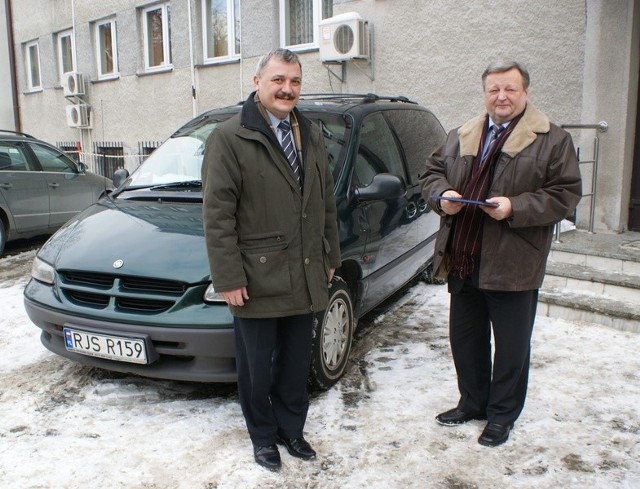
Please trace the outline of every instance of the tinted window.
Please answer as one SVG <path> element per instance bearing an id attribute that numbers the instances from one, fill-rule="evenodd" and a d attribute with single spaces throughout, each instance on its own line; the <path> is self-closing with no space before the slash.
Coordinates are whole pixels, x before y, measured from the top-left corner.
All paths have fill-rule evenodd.
<path id="1" fill-rule="evenodd" d="M 15 145 L 0 143 L 0 171 L 27 171 L 31 169 L 27 159 L 24 154 L 23 150 L 19 147 Z"/>
<path id="2" fill-rule="evenodd" d="M 390 173 L 405 178 L 405 173 L 400 152 L 393 134 L 381 113 L 377 113 L 366 116 L 360 129 L 360 136 L 354 171 L 354 183 L 361 187 L 369 185 L 376 174 L 383 173 Z"/>
<path id="3" fill-rule="evenodd" d="M 62 153 L 51 148 L 38 144 L 32 144 L 31 147 L 39 161 L 43 171 L 48 172 L 75 172 L 75 166 L 71 160 Z"/>
<path id="4" fill-rule="evenodd" d="M 410 184 L 417 184 L 419 174 L 424 172 L 426 159 L 431 156 L 434 151 L 444 143 L 446 135 L 440 123 L 431 112 L 419 110 L 385 110 L 385 115 L 393 128 L 403 148 L 410 177 Z"/>
<path id="5" fill-rule="evenodd" d="M 311 112 L 305 111 L 304 115 L 311 120 L 321 128 L 324 138 L 329 163 L 334 179 L 337 179 L 340 172 L 344 166 L 345 154 L 347 147 L 347 142 L 349 135 L 347 129 L 347 125 L 344 116 L 339 114 L 320 112 Z"/>

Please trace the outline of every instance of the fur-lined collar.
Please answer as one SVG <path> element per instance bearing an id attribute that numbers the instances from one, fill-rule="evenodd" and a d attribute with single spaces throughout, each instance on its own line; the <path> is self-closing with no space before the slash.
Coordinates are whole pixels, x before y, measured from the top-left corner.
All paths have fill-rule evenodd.
<path id="1" fill-rule="evenodd" d="M 550 122 L 547 116 L 530 104 L 527 104 L 524 114 L 513 131 L 504 144 L 501 151 L 512 157 L 516 155 L 533 142 L 536 138 L 536 134 L 549 132 L 550 128 Z M 468 121 L 458 129 L 461 156 L 476 156 L 479 146 L 486 118 L 486 114 L 475 117 Z"/>

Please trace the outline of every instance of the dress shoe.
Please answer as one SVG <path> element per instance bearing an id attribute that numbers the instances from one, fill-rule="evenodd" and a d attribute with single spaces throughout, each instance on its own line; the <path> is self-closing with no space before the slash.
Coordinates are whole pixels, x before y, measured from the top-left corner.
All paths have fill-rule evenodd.
<path id="1" fill-rule="evenodd" d="M 276 445 L 263 446 L 254 446 L 254 457 L 256 462 L 267 469 L 273 471 L 278 471 L 281 467 L 281 459 L 279 451 Z"/>
<path id="2" fill-rule="evenodd" d="M 303 437 L 297 438 L 282 438 L 282 437 L 278 439 L 278 442 L 286 447 L 290 455 L 305 460 L 309 460 L 315 458 L 316 453 L 307 441 Z"/>
<path id="3" fill-rule="evenodd" d="M 484 446 L 495 447 L 504 443 L 508 440 L 510 432 L 513 427 L 513 424 L 505 425 L 494 423 L 487 423 L 487 424 L 478 440 L 479 443 Z"/>
<path id="4" fill-rule="evenodd" d="M 486 414 L 481 412 L 471 413 L 467 413 L 457 408 L 455 408 L 448 411 L 441 413 L 436 416 L 436 421 L 440 424 L 446 426 L 454 426 L 462 424 L 472 420 L 482 420 L 486 419 Z"/>

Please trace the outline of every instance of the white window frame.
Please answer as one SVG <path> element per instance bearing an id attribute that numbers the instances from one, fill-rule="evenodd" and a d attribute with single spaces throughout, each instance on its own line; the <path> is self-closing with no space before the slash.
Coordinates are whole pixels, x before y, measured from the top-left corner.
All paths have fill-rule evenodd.
<path id="1" fill-rule="evenodd" d="M 70 29 L 57 33 L 56 40 L 58 63 L 58 71 L 60 76 L 61 84 L 66 73 L 76 72 L 75 49 L 75 43 L 73 30 Z M 63 45 L 63 40 L 68 38 L 69 39 L 71 69 L 65 70 L 64 66 Z"/>
<path id="2" fill-rule="evenodd" d="M 166 71 L 172 68 L 171 55 L 170 28 L 170 3 L 162 3 L 144 8 L 141 12 L 142 16 L 143 38 L 144 62 L 144 70 L 147 72 Z M 147 13 L 160 9 L 162 21 L 163 62 L 158 65 L 151 66 L 149 52 L 151 48 L 148 41 L 149 37 L 149 28 L 147 20 Z"/>
<path id="3" fill-rule="evenodd" d="M 101 80 L 115 78 L 119 77 L 119 68 L 118 57 L 116 20 L 112 18 L 98 21 L 95 22 L 94 26 L 95 34 L 96 64 L 98 79 Z M 109 72 L 105 71 L 105 66 L 103 66 L 103 51 L 106 46 L 102 46 L 101 29 L 107 25 L 111 32 L 111 46 L 113 71 Z"/>
<path id="4" fill-rule="evenodd" d="M 279 0 L 279 14 L 280 36 L 280 45 L 294 51 L 314 48 L 318 48 L 319 44 L 319 23 L 322 18 L 322 0 L 313 0 L 313 21 L 313 37 L 312 42 L 301 44 L 289 44 L 287 38 L 288 26 L 287 24 L 289 5 L 292 0 Z"/>
<path id="5" fill-rule="evenodd" d="M 27 85 L 29 91 L 42 91 L 42 73 L 40 63 L 39 41 L 36 40 L 25 43 L 26 68 L 27 72 Z M 37 72 L 37 85 L 35 82 L 33 75 L 34 68 Z M 32 48 L 35 48 L 36 60 L 33 59 L 32 54 Z"/>
<path id="6" fill-rule="evenodd" d="M 207 21 L 207 14 L 210 4 L 213 0 L 201 0 L 202 23 L 203 49 L 203 59 L 205 63 L 217 62 L 238 59 L 240 58 L 240 52 L 241 46 L 236 53 L 236 21 L 240 20 L 236 18 L 236 14 L 240 15 L 239 11 L 235 13 L 234 8 L 235 0 L 222 0 L 226 2 L 227 24 L 227 55 L 219 56 L 215 56 L 208 50 L 209 40 L 210 26 Z M 238 11 L 240 9 L 238 1 Z"/>

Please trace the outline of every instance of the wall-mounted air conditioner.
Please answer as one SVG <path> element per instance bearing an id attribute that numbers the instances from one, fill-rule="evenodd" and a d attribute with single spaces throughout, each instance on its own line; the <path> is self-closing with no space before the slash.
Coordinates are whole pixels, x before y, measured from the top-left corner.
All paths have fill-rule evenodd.
<path id="1" fill-rule="evenodd" d="M 323 61 L 341 61 L 353 59 L 370 59 L 370 35 L 368 22 L 363 19 L 357 12 L 349 12 L 325 19 L 319 23 L 320 37 L 320 59 Z"/>
<path id="2" fill-rule="evenodd" d="M 72 128 L 86 128 L 90 127 L 90 106 L 86 104 L 76 104 L 72 105 L 66 105 L 66 115 L 67 125 Z"/>
<path id="3" fill-rule="evenodd" d="M 85 94 L 85 85 L 84 78 L 82 74 L 77 72 L 70 72 L 63 75 L 62 84 L 65 97 L 79 96 Z"/>

